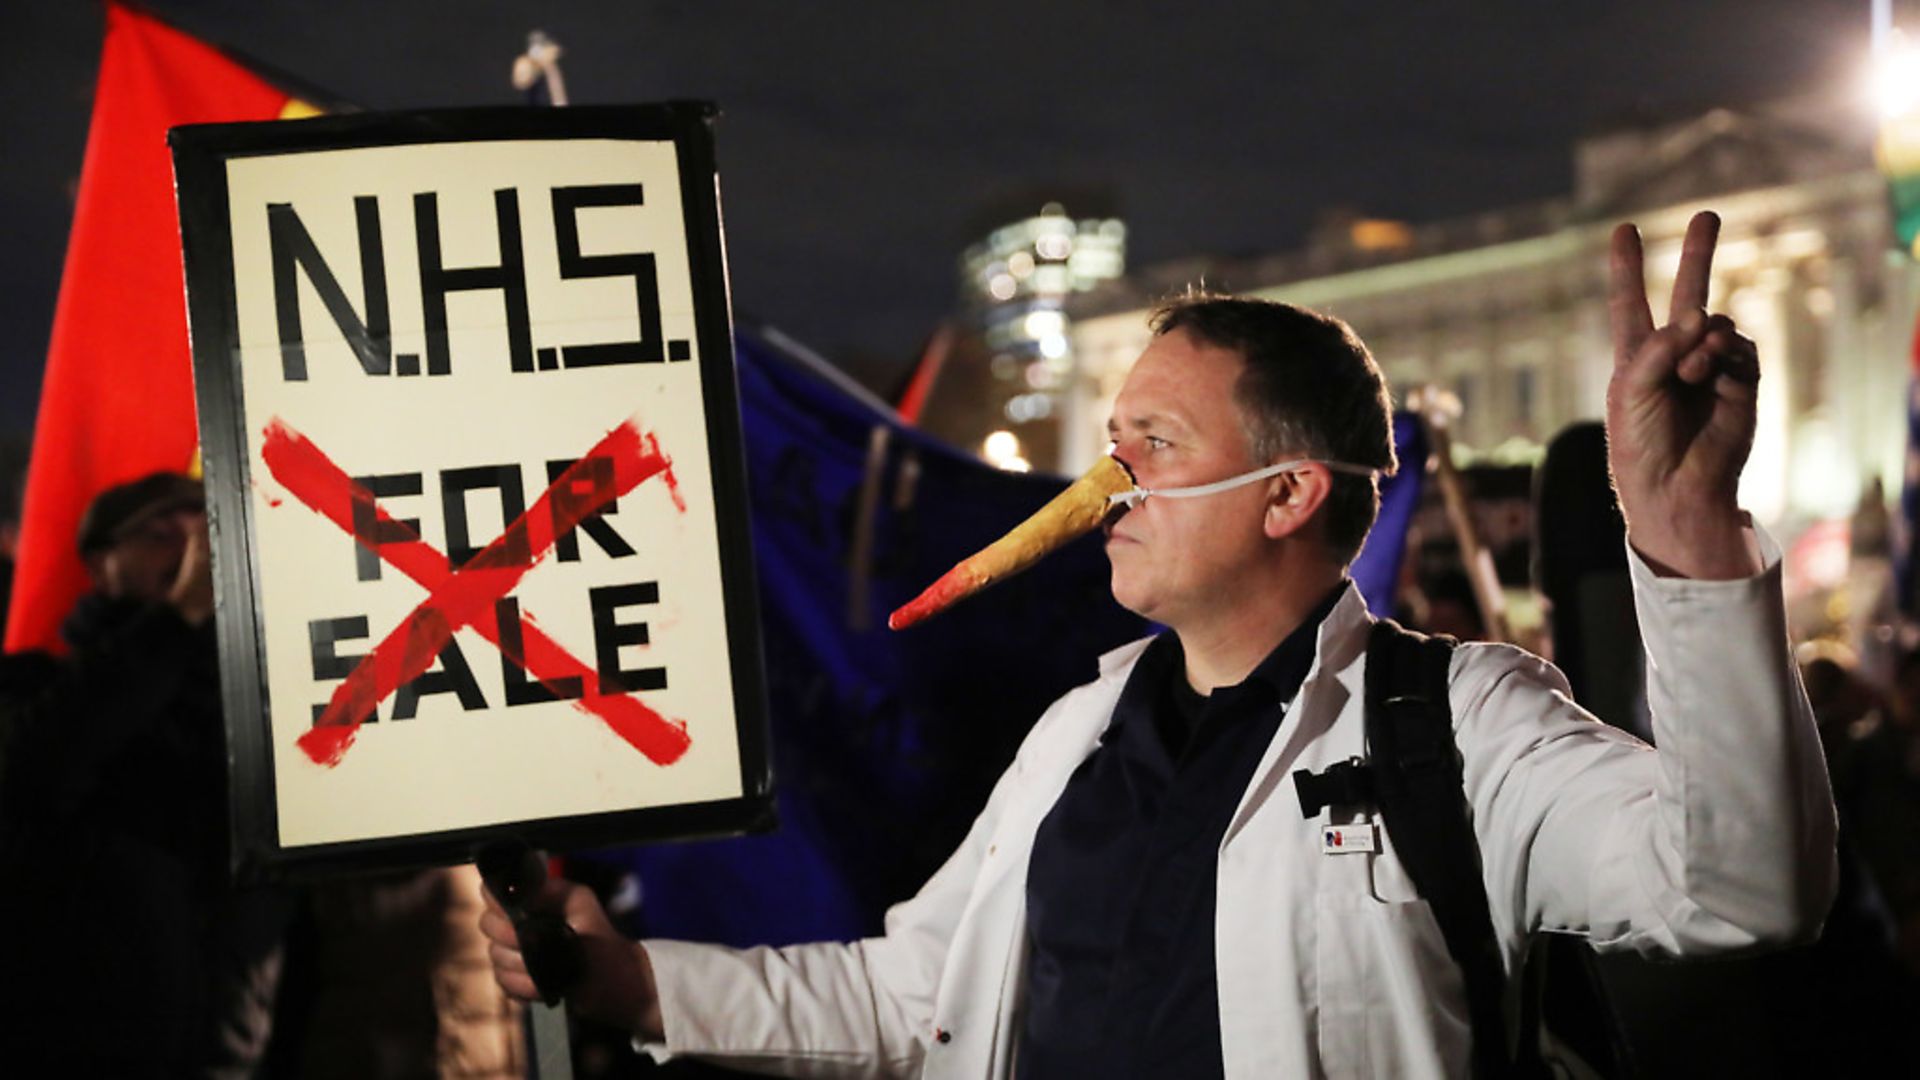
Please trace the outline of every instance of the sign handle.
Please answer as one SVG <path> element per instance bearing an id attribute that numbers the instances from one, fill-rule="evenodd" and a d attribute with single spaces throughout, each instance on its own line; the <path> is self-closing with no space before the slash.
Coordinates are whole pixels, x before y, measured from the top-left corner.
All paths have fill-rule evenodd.
<path id="1" fill-rule="evenodd" d="M 530 1003 L 525 1010 L 526 1039 L 528 1050 L 528 1080 L 573 1080 L 569 1030 L 565 1004 L 561 1002 L 556 1004 Z"/>
<path id="2" fill-rule="evenodd" d="M 526 1014 L 529 1077 L 533 1080 L 572 1080 L 569 1032 L 563 995 L 580 976 L 584 961 L 578 936 L 559 914 L 531 909 L 547 880 L 546 860 L 522 840 L 492 841 L 479 847 L 474 860 L 488 889 L 505 910 L 515 929 L 528 971 L 542 1002 L 529 1004 Z"/>

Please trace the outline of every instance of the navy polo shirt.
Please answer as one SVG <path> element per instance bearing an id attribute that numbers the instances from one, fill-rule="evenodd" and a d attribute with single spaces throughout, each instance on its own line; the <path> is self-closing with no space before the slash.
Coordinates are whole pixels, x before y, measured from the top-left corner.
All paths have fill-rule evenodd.
<path id="1" fill-rule="evenodd" d="M 1202 697 L 1187 682 L 1183 649 L 1176 633 L 1163 633 L 1148 646 L 1128 679 L 1100 747 L 1080 765 L 1036 833 L 1027 880 L 1028 985 L 1016 1073 L 1022 1080 L 1056 1077 L 1222 1077 L 1215 949 L 1215 906 L 1218 851 L 1226 827 L 1314 658 L 1318 627 L 1345 591 L 1344 582 L 1241 683 Z"/>

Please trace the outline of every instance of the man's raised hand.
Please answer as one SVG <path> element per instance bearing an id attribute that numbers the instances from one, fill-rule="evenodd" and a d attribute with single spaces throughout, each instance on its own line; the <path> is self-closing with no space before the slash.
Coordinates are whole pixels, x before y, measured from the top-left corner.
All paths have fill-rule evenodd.
<path id="1" fill-rule="evenodd" d="M 1640 236 L 1634 225 L 1617 226 L 1611 243 L 1609 309 L 1616 360 L 1606 399 L 1610 465 L 1633 547 L 1661 572 L 1687 577 L 1728 579 L 1751 576 L 1762 568 L 1747 540 L 1746 518 L 1737 505 L 1738 480 L 1755 435 L 1759 370 L 1756 346 L 1725 315 L 1709 315 L 1705 309 L 1711 265 L 1721 222 L 1712 212 L 1701 212 L 1688 225 L 1666 325 L 1655 327 L 1646 293 Z"/>
<path id="2" fill-rule="evenodd" d="M 201 626 L 212 616 L 214 608 L 214 592 L 211 574 L 211 560 L 207 520 L 204 511 L 179 511 L 173 516 L 185 538 L 181 565 L 168 589 L 167 600 L 191 626 Z"/>

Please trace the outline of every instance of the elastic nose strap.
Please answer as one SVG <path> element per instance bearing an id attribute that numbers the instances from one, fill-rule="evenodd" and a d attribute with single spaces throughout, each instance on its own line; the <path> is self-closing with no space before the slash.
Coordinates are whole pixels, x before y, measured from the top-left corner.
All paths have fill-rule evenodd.
<path id="1" fill-rule="evenodd" d="M 1128 491 L 1113 494 L 1108 497 L 1110 506 L 1124 504 L 1130 508 L 1136 508 L 1150 497 L 1189 498 L 1200 497 L 1230 490 L 1310 464 L 1320 464 L 1334 472 L 1371 477 L 1379 471 L 1373 468 L 1341 462 L 1317 461 L 1313 459 L 1299 459 L 1269 466 L 1208 484 L 1166 489 L 1148 489 L 1137 486 Z"/>
<path id="2" fill-rule="evenodd" d="M 1205 496 L 1230 490 L 1282 473 L 1308 462 L 1297 460 L 1265 467 L 1209 484 L 1158 490 L 1149 490 L 1146 494 L 1177 498 L 1189 498 Z"/>

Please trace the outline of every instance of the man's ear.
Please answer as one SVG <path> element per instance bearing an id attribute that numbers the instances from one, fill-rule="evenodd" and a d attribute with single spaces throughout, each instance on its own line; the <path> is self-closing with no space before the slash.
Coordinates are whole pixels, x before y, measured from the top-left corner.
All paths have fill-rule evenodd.
<path id="1" fill-rule="evenodd" d="M 1319 463 L 1310 463 L 1274 477 L 1271 483 L 1266 513 L 1263 522 L 1265 535 L 1271 539 L 1279 539 L 1297 534 L 1317 513 L 1329 495 L 1332 481 L 1332 473 Z"/>

